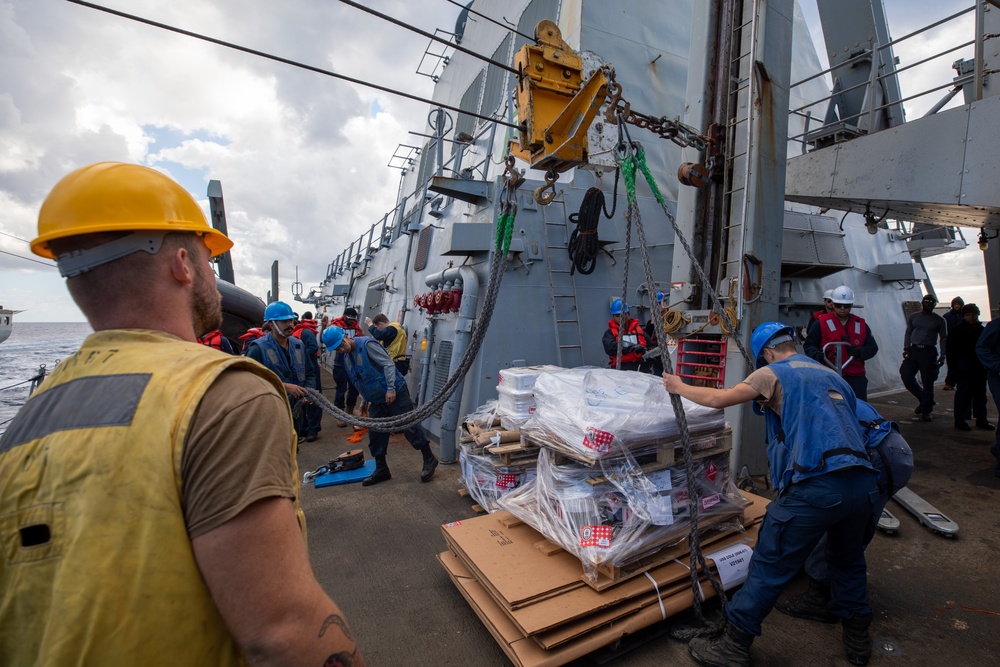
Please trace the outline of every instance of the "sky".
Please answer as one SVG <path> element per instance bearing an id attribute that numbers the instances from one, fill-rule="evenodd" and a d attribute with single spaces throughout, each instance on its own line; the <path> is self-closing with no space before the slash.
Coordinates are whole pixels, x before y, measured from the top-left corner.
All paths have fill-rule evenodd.
<path id="1" fill-rule="evenodd" d="M 270 264 L 280 262 L 280 297 L 291 303 L 293 282 L 301 282 L 306 293 L 324 278 L 328 263 L 395 205 L 400 172 L 386 166 L 398 144 L 422 142 L 409 131 L 424 132 L 428 107 L 424 104 L 183 36 L 60 0 L 0 0 L 0 253 L 0 305 L 25 311 L 20 321 L 83 321 L 53 263 L 31 255 L 27 242 L 35 236 L 38 209 L 50 188 L 73 168 L 104 160 L 134 162 L 160 169 L 176 179 L 207 208 L 206 186 L 212 178 L 222 183 L 237 284 L 264 298 L 270 288 Z M 429 99 L 433 80 L 415 73 L 430 40 L 334 0 L 104 0 L 95 3 Z M 974 231 L 966 229 L 970 248 L 926 261 L 941 300 L 960 294 L 968 301 L 986 302 L 982 260 Z M 366 5 L 429 32 L 452 29 L 460 9 L 446 0 L 367 0 Z M 972 0 L 885 0 L 892 34 L 897 37 L 972 4 Z M 936 42 L 952 45 L 971 38 L 971 18 L 962 32 L 947 26 L 896 52 L 904 64 L 941 49 Z M 912 85 L 903 80 L 904 96 L 927 75 L 942 84 L 952 76 L 948 57 L 932 71 L 914 73 Z M 908 118 L 918 117 L 939 95 L 933 94 L 908 105 Z M 816 37 L 820 34 L 813 0 L 803 0 L 803 10 Z"/>

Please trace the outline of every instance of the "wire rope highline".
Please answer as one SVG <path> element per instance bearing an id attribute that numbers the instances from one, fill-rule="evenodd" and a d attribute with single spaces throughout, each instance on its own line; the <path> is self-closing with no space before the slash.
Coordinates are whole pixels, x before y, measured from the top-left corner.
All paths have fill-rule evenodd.
<path id="1" fill-rule="evenodd" d="M 663 208 L 674 229 L 675 233 L 696 267 L 692 251 L 678 228 L 645 164 L 644 150 L 639 143 L 623 140 L 616 151 L 626 188 L 627 202 L 626 219 L 629 224 L 634 220 L 646 284 L 655 284 L 649 253 L 636 196 L 635 179 L 637 170 L 641 169 L 654 195 Z M 689 533 L 690 557 L 689 568 L 695 616 L 707 628 L 694 631 L 690 634 L 709 634 L 720 630 L 720 623 L 709 623 L 702 612 L 699 572 L 704 572 L 725 609 L 728 600 L 722 585 L 710 571 L 700 545 L 699 526 L 699 493 L 696 485 L 689 485 L 689 501 L 691 528 Z M 690 433 L 681 397 L 675 394 L 668 394 L 680 434 L 687 479 L 695 479 L 695 474 Z M 654 298 L 652 304 L 652 320 L 658 341 L 667 341 L 663 319 L 662 304 Z M 669 355 L 660 355 L 666 373 L 674 373 Z M 702 275 L 706 288 L 718 299 Z M 629 252 L 626 246 L 626 261 Z"/>
<path id="2" fill-rule="evenodd" d="M 430 401 L 405 414 L 383 418 L 361 418 L 351 415 L 336 407 L 318 391 L 306 387 L 306 392 L 312 402 L 341 421 L 372 430 L 397 432 L 418 424 L 432 415 L 441 408 L 464 378 L 477 357 L 491 320 L 500 286 L 503 278 L 506 261 L 505 256 L 512 237 L 516 206 L 513 201 L 505 200 L 501 202 L 501 212 L 497 220 L 497 234 L 491 262 L 489 281 L 482 310 L 475 327 L 471 341 L 454 373 Z"/>
<path id="3" fill-rule="evenodd" d="M 365 12 L 428 38 L 451 47 L 458 51 L 462 52 L 482 60 L 490 64 L 510 72 L 518 75 L 518 71 L 507 64 L 498 62 L 459 45 L 449 40 L 444 39 L 414 26 L 365 6 L 351 0 L 338 0 L 349 6 Z"/>
<path id="4" fill-rule="evenodd" d="M 169 31 L 270 60 L 377 90 L 462 114 L 520 130 L 519 126 L 493 117 L 479 114 L 475 112 L 448 105 L 415 95 L 344 75 L 325 69 L 306 64 L 226 41 L 124 12 L 81 0 L 65 0 L 68 2 Z M 485 59 L 483 56 L 476 56 Z"/>

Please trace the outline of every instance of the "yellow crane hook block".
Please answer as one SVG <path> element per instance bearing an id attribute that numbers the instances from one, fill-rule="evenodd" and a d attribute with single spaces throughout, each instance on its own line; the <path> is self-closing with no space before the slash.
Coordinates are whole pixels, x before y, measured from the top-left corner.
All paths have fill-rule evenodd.
<path id="1" fill-rule="evenodd" d="M 608 80 L 603 70 L 597 69 L 584 85 L 582 59 L 565 42 L 557 25 L 548 19 L 537 24 L 535 32 L 537 45 L 526 44 L 514 57 L 514 66 L 518 72 L 517 107 L 520 126 L 518 141 L 511 141 L 511 153 L 534 167 L 558 174 L 587 161 L 587 132 L 600 107 L 606 101 Z"/>

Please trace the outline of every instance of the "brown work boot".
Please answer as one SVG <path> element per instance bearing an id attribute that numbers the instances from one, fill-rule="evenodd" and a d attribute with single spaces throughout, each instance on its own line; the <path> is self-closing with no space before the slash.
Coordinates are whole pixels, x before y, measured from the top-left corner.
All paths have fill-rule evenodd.
<path id="1" fill-rule="evenodd" d="M 775 604 L 775 608 L 780 612 L 798 618 L 826 623 L 837 623 L 840 618 L 828 610 L 827 605 L 831 597 L 829 585 L 816 581 L 810 578 L 807 590 L 802 594 L 784 597 Z"/>
<path id="2" fill-rule="evenodd" d="M 727 623 L 724 632 L 720 636 L 711 639 L 702 637 L 692 639 L 689 643 L 689 653 L 699 664 L 711 667 L 750 667 L 751 663 L 750 649 L 754 636 L 737 628 L 731 623 Z"/>

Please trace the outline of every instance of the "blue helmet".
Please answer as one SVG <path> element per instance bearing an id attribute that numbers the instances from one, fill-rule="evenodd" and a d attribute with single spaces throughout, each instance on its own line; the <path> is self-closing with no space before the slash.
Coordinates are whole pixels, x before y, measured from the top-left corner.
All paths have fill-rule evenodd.
<path id="1" fill-rule="evenodd" d="M 328 326 L 323 330 L 322 337 L 322 341 L 328 350 L 334 350 L 340 346 L 344 340 L 345 334 L 344 330 L 336 326 Z"/>
<path id="2" fill-rule="evenodd" d="M 772 347 L 783 342 L 794 341 L 794 329 L 779 322 L 765 322 L 758 326 L 753 332 L 751 336 L 751 348 L 757 368 L 766 365 L 762 357 L 763 350 L 767 347 Z"/>
<path id="3" fill-rule="evenodd" d="M 282 321 L 295 319 L 295 315 L 290 306 L 282 301 L 277 301 L 269 304 L 266 308 L 264 314 L 264 321 Z"/>
<path id="4" fill-rule="evenodd" d="M 622 301 L 620 298 L 614 300 L 611 305 L 610 312 L 613 315 L 617 315 L 622 313 Z M 624 312 L 627 313 L 629 312 L 629 306 L 626 302 L 624 305 Z"/>

